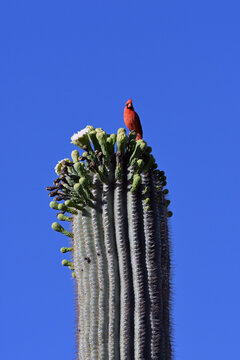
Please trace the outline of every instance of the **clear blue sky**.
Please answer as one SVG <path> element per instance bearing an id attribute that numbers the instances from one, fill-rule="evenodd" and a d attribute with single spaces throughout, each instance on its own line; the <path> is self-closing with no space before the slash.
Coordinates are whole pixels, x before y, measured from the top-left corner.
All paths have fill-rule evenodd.
<path id="1" fill-rule="evenodd" d="M 240 291 L 239 287 L 240 265 L 239 257 L 240 247 L 239 215 L 240 189 L 239 151 L 240 89 L 240 5 L 238 1 L 203 0 L 199 1 L 75 1 L 18 1 L 8 0 L 0 4 L 0 72 L 1 166 L 1 314 L 0 328 L 1 356 L 6 360 L 20 359 L 29 360 L 74 359 L 74 307 L 73 284 L 69 270 L 61 266 L 63 255 L 59 252 L 60 246 L 67 246 L 67 239 L 60 234 L 53 232 L 50 225 L 55 219 L 55 212 L 48 207 L 49 200 L 45 187 L 51 184 L 55 177 L 53 169 L 57 161 L 70 155 L 73 148 L 69 141 L 72 134 L 90 124 L 112 132 L 123 126 L 122 114 L 125 101 L 131 96 L 142 121 L 145 139 L 152 147 L 160 169 L 166 170 L 173 214 L 170 227 L 172 239 L 174 296 L 173 307 L 175 360 L 239 360 Z"/>

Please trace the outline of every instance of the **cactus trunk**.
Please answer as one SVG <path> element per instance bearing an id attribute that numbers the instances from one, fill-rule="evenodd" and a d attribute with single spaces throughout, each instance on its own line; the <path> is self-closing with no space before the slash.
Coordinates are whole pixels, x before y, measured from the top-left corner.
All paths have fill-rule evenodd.
<path id="1" fill-rule="evenodd" d="M 168 232 L 168 218 L 171 214 L 167 207 L 170 203 L 164 196 L 169 192 L 163 187 L 167 184 L 164 172 L 158 170 L 150 148 L 143 140 L 136 141 L 133 133 L 127 136 L 124 129 L 119 129 L 118 135 L 108 135 L 101 129 L 95 129 L 89 126 L 83 136 L 74 136 L 73 143 L 87 151 L 80 156 L 76 150 L 72 153 L 72 160 L 66 159 L 59 163 L 56 168 L 59 178 L 53 182 L 57 189 L 47 188 L 58 197 L 49 205 L 53 208 L 63 210 L 60 218 L 64 220 L 63 215 L 67 212 L 71 213 L 72 233 L 57 223 L 52 224 L 55 230 L 73 238 L 72 255 L 73 262 L 64 259 L 63 264 L 68 266 L 72 271 L 77 285 L 78 328 L 78 360 L 127 360 L 131 359 L 172 360 L 169 304 L 170 300 L 170 254 Z M 115 141 L 117 141 L 117 151 L 115 154 Z M 57 202 L 64 200 L 64 204 Z"/>

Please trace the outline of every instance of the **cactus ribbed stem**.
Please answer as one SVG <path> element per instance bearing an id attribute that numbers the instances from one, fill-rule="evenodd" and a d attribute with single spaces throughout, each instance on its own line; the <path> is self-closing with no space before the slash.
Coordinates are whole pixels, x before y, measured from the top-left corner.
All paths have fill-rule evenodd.
<path id="1" fill-rule="evenodd" d="M 74 248 L 73 256 L 73 260 L 75 265 L 75 275 L 77 280 L 76 285 L 77 283 L 76 289 L 77 293 L 76 294 L 76 301 L 78 309 L 77 314 L 78 318 L 77 319 L 77 339 L 79 339 L 78 348 L 83 348 L 85 353 L 85 351 L 83 341 L 83 336 L 78 336 L 80 331 L 83 335 L 84 333 L 84 320 L 83 315 L 84 311 L 83 306 L 85 293 L 84 295 L 83 278 L 83 271 L 82 261 L 83 257 L 82 254 L 81 249 L 83 242 L 77 241 L 75 241 Z M 82 239 L 82 235 L 80 235 L 80 233 L 82 228 L 79 223 L 79 217 L 75 216 L 73 220 L 72 228 L 75 235 L 75 238 Z"/>
<path id="2" fill-rule="evenodd" d="M 163 359 L 168 359 L 164 351 L 165 347 L 166 336 L 165 334 L 163 320 L 163 309 L 164 309 L 163 305 L 162 282 L 162 276 L 161 278 L 162 273 L 161 268 L 162 268 L 161 255 L 161 220 L 159 206 L 159 202 L 158 193 L 156 187 L 158 183 L 152 174 L 149 174 L 150 178 L 151 190 L 151 197 L 153 209 L 154 214 L 156 218 L 155 224 L 155 230 L 154 228 L 156 238 L 155 247 L 155 255 L 157 275 L 157 288 L 159 303 L 157 307 L 158 311 L 156 322 L 157 322 L 159 329 L 159 336 L 158 341 L 155 345 L 155 352 L 160 354 L 158 358 Z M 158 344 L 158 349 L 156 346 Z"/>
<path id="3" fill-rule="evenodd" d="M 120 359 L 122 360 L 133 359 L 134 347 L 130 340 L 134 336 L 133 327 L 133 313 L 134 305 L 132 300 L 133 296 L 132 271 L 130 257 L 130 252 L 128 234 L 128 226 L 126 201 L 123 187 L 125 178 L 121 177 L 116 183 L 114 198 L 115 203 L 114 206 L 115 221 L 116 235 L 116 239 L 119 263 L 120 283 L 121 292 L 120 299 Z"/>
<path id="4" fill-rule="evenodd" d="M 83 228 L 85 236 L 86 259 L 85 259 L 88 264 L 89 268 L 90 295 L 90 335 L 89 333 L 90 339 L 90 351 L 91 359 L 98 359 L 98 304 L 99 286 L 98 281 L 97 260 L 96 247 L 95 249 L 93 238 L 93 232 L 91 218 L 90 214 L 91 210 L 88 208 L 82 211 L 82 220 Z"/>
<path id="5" fill-rule="evenodd" d="M 108 345 L 109 347 L 109 360 L 116 360 L 120 359 L 119 347 L 120 317 L 120 301 L 119 296 L 120 292 L 119 273 L 119 268 L 116 244 L 115 231 L 113 209 L 113 189 L 111 185 L 105 184 L 103 186 L 103 219 L 105 240 L 105 244 L 107 251 L 108 266 L 109 280 L 109 341 Z"/>
<path id="6" fill-rule="evenodd" d="M 132 269 L 133 274 L 134 298 L 135 303 L 134 308 L 134 347 L 135 351 L 134 358 L 135 360 L 139 359 L 144 360 L 149 353 L 148 345 L 150 337 L 150 330 L 148 316 L 149 310 L 147 306 L 148 298 L 147 279 L 146 275 L 145 262 L 143 256 L 145 251 L 144 246 L 144 234 L 143 229 L 141 226 L 142 218 L 139 210 L 141 203 L 141 201 L 137 194 L 128 192 L 128 203 L 129 225 L 129 233 L 131 257 Z"/>
<path id="7" fill-rule="evenodd" d="M 72 251 L 72 261 L 63 259 L 62 264 L 72 270 L 77 283 L 78 329 L 78 360 L 172 360 L 170 316 L 170 256 L 168 232 L 168 218 L 172 213 L 166 209 L 171 202 L 164 197 L 169 191 L 163 188 L 166 184 L 166 177 L 163 171 L 158 170 L 150 148 L 144 140 L 135 140 L 136 134 L 132 133 L 127 137 L 125 129 L 119 129 L 117 134 L 109 135 L 101 129 L 89 126 L 72 137 L 72 142 L 85 151 L 80 157 L 77 149 L 72 152 L 72 160 L 66 159 L 59 162 L 55 169 L 59 176 L 48 189 L 51 197 L 58 195 L 50 204 L 52 208 L 60 211 L 56 217 L 66 225 L 72 221 L 72 233 L 57 222 L 52 223 L 52 228 L 73 240 L 69 247 L 62 247 L 61 251 L 67 254 Z"/>
<path id="8" fill-rule="evenodd" d="M 95 174 L 93 183 L 95 187 L 93 191 L 93 195 L 96 199 L 95 203 L 96 207 L 92 209 L 92 213 L 93 233 L 97 254 L 98 265 L 99 285 L 99 297 L 98 301 L 99 317 L 98 340 L 99 346 L 99 360 L 103 360 L 108 359 L 108 327 L 109 321 L 108 317 L 109 307 L 109 278 L 107 262 L 107 253 L 106 248 L 104 242 L 104 238 L 102 218 L 102 185 Z"/>
<path id="9" fill-rule="evenodd" d="M 89 282 L 89 270 L 85 259 L 87 255 L 86 254 L 85 244 L 81 212 L 79 210 L 78 215 L 75 216 L 73 221 L 74 239 L 74 261 L 76 274 L 78 285 L 77 291 L 79 291 L 77 300 L 79 317 L 78 324 L 78 332 L 80 333 L 80 337 L 78 333 L 79 345 L 78 343 L 80 356 L 79 358 L 84 360 L 90 357 L 89 330 L 90 329 L 89 308 L 89 299 L 90 295 Z"/>
<path id="10" fill-rule="evenodd" d="M 165 354 L 165 359 L 171 359 L 172 357 L 171 335 L 170 312 L 170 246 L 168 234 L 167 210 L 164 204 L 164 200 L 165 202 L 164 196 L 162 192 L 160 192 L 159 197 L 159 202 L 158 204 L 160 216 L 160 227 L 161 249 L 161 270 L 162 302 L 163 300 L 162 309 L 163 307 L 162 316 L 162 322 L 165 333 L 165 343 L 163 347 Z"/>
<path id="11" fill-rule="evenodd" d="M 161 298 L 159 288 L 159 281 L 157 263 L 156 243 L 159 242 L 158 235 L 155 231 L 154 226 L 156 219 L 156 214 L 153 210 L 153 206 L 151 206 L 149 210 L 147 210 L 143 200 L 143 209 L 144 227 L 146 247 L 146 261 L 148 277 L 148 284 L 150 300 L 150 309 L 151 331 L 152 331 L 151 338 L 151 358 L 155 360 L 159 359 L 160 345 L 160 333 L 159 329 L 161 324 L 160 319 L 160 311 L 161 307 L 160 300 Z M 150 189 L 150 179 L 148 173 L 144 173 L 142 176 L 142 180 L 144 187 L 148 186 Z M 151 205 L 153 201 L 151 198 Z"/>

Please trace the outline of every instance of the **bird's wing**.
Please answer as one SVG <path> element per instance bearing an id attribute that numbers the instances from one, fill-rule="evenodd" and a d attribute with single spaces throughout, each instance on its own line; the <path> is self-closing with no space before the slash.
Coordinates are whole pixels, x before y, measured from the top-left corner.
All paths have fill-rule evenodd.
<path id="1" fill-rule="evenodd" d="M 136 120 L 138 125 L 138 130 L 141 135 L 142 137 L 143 135 L 143 133 L 141 124 L 140 119 L 137 113 L 135 111 L 136 116 Z"/>

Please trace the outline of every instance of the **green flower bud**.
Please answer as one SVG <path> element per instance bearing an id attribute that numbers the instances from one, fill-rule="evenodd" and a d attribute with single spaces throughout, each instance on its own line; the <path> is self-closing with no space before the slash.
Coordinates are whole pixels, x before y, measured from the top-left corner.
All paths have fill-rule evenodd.
<path id="1" fill-rule="evenodd" d="M 120 166 L 116 166 L 115 173 L 115 179 L 118 180 L 121 178 L 122 172 L 122 167 Z"/>
<path id="2" fill-rule="evenodd" d="M 67 206 L 66 208 L 65 204 L 61 203 L 59 204 L 58 205 L 58 209 L 62 211 L 67 211 Z"/>
<path id="3" fill-rule="evenodd" d="M 52 229 L 58 232 L 62 232 L 64 229 L 59 223 L 55 222 L 53 223 L 52 224 Z"/>
<path id="4" fill-rule="evenodd" d="M 133 179 L 132 188 L 131 186 L 131 191 L 132 193 L 136 191 L 136 190 L 139 186 L 141 183 L 141 176 L 138 174 L 134 174 Z"/>
<path id="5" fill-rule="evenodd" d="M 79 183 L 75 183 L 77 184 L 74 184 L 74 189 L 78 194 L 81 190 L 82 189 L 80 184 Z"/>
<path id="6" fill-rule="evenodd" d="M 90 200 L 91 197 L 92 199 L 92 195 L 89 189 L 87 187 L 86 189 L 88 190 L 85 190 L 81 184 L 82 183 L 76 183 L 74 186 L 74 191 L 76 191 L 76 193 L 81 195 L 84 203 L 91 207 L 94 207 L 93 203 Z"/>
<path id="7" fill-rule="evenodd" d="M 63 247 L 59 250 L 63 253 L 69 252 L 73 251 L 73 247 L 67 248 L 68 247 Z"/>
<path id="8" fill-rule="evenodd" d="M 62 260 L 62 265 L 64 266 L 68 266 L 71 262 L 69 260 L 65 259 Z"/>
<path id="9" fill-rule="evenodd" d="M 101 152 L 102 150 L 103 155 L 107 156 L 108 154 L 107 140 L 107 136 L 106 132 L 101 129 L 96 129 L 96 137 L 101 147 Z"/>
<path id="10" fill-rule="evenodd" d="M 83 152 L 82 155 L 83 158 L 88 158 L 88 153 L 87 152 Z"/>
<path id="11" fill-rule="evenodd" d="M 107 142 L 108 152 L 109 154 L 113 154 L 115 149 L 114 150 L 116 141 L 117 138 L 117 135 L 115 134 L 111 134 L 111 135 L 107 137 Z"/>
<path id="12" fill-rule="evenodd" d="M 73 160 L 74 163 L 78 163 L 79 159 L 79 154 L 78 150 L 73 150 L 71 154 L 71 156 Z"/>
<path id="13" fill-rule="evenodd" d="M 87 175 L 87 171 L 85 166 L 82 162 L 78 162 L 74 164 L 74 168 L 78 175 L 78 176 L 83 177 L 85 177 Z"/>
<path id="14" fill-rule="evenodd" d="M 74 209 L 72 209 L 66 206 L 65 204 L 61 203 L 62 204 L 58 204 L 58 210 L 63 211 L 65 211 L 73 214 L 77 214 L 78 212 Z"/>
<path id="15" fill-rule="evenodd" d="M 93 126 L 87 126 L 87 127 L 89 130 L 88 135 L 91 141 L 94 146 L 95 150 L 99 150 L 100 152 L 101 148 L 96 136 L 96 131 Z"/>
<path id="16" fill-rule="evenodd" d="M 61 213 L 57 215 L 57 218 L 61 221 L 71 221 L 73 220 L 69 217 L 68 217 L 65 215 Z"/>
<path id="17" fill-rule="evenodd" d="M 68 259 L 64 259 L 63 258 L 62 263 L 63 266 L 67 266 L 72 270 L 74 270 L 74 266 L 73 262 L 66 260 Z"/>
<path id="18" fill-rule="evenodd" d="M 120 128 L 119 130 L 118 128 L 117 137 L 117 152 L 119 152 L 123 154 L 127 143 L 128 138 L 126 134 L 126 130 L 124 128 Z"/>
<path id="19" fill-rule="evenodd" d="M 86 178 L 85 177 L 81 177 L 83 178 L 80 178 L 79 183 L 83 188 L 88 188 L 88 182 Z"/>
<path id="20" fill-rule="evenodd" d="M 144 190 L 144 194 L 147 194 L 148 193 L 150 189 L 149 186 L 146 186 Z"/>
<path id="21" fill-rule="evenodd" d="M 72 207 L 76 209 L 81 210 L 83 209 L 83 207 L 77 204 L 71 200 L 67 200 L 66 199 L 65 204 L 67 207 Z"/>
<path id="22" fill-rule="evenodd" d="M 65 235 L 69 237 L 73 238 L 73 234 L 70 232 L 64 229 L 59 223 L 55 222 L 52 225 L 52 229 L 58 232 L 60 232 Z"/>
<path id="23" fill-rule="evenodd" d="M 142 156 L 146 149 L 147 145 L 147 143 L 143 140 L 138 140 L 136 143 L 136 145 L 134 151 L 131 156 L 129 162 L 130 160 L 130 164 L 133 166 L 138 159 Z"/>
<path id="24" fill-rule="evenodd" d="M 146 198 L 144 202 L 145 204 L 146 205 L 150 203 L 150 198 Z"/>
<path id="25" fill-rule="evenodd" d="M 137 173 L 141 173 L 142 170 L 144 166 L 144 161 L 141 159 L 137 160 L 137 161 L 135 165 L 135 170 Z"/>
<path id="26" fill-rule="evenodd" d="M 87 197 L 89 197 L 93 199 L 94 198 L 91 191 L 91 187 L 92 183 L 89 182 L 87 178 L 83 177 L 81 179 L 80 177 L 79 183 L 82 187 L 82 188 L 85 192 Z"/>
<path id="27" fill-rule="evenodd" d="M 128 136 L 127 150 L 129 154 L 132 154 L 134 151 L 136 144 L 136 133 L 133 131 L 131 131 Z"/>
<path id="28" fill-rule="evenodd" d="M 51 201 L 49 205 L 52 209 L 54 209 L 58 210 L 58 206 L 59 204 L 57 202 L 53 201 Z"/>

